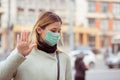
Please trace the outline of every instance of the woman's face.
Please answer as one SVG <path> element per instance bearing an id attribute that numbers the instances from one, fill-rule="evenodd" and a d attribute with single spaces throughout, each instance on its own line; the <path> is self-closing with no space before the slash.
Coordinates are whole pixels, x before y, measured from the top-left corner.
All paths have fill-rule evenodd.
<path id="1" fill-rule="evenodd" d="M 57 22 L 53 23 L 45 27 L 47 28 L 38 30 L 38 33 L 40 33 L 40 37 L 39 40 L 40 40 L 42 39 L 40 38 L 45 39 L 45 37 L 48 31 L 49 32 L 50 31 L 54 33 L 59 33 L 60 35 L 61 29 L 61 23 L 60 22 Z"/>

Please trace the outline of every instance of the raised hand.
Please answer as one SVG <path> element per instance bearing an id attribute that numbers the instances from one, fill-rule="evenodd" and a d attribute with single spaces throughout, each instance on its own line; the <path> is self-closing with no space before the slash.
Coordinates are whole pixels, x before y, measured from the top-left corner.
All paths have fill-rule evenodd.
<path id="1" fill-rule="evenodd" d="M 30 45 L 28 41 L 29 41 L 28 38 L 28 32 L 24 31 L 23 32 L 22 30 L 21 35 L 17 35 L 17 46 L 18 52 L 24 56 L 27 56 L 36 45 L 37 44 L 32 44 L 30 47 Z"/>

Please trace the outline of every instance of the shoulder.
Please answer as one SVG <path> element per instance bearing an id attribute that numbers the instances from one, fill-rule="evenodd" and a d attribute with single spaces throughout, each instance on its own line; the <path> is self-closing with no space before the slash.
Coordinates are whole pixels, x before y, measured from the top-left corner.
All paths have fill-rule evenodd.
<path id="1" fill-rule="evenodd" d="M 58 53 L 60 57 L 61 58 L 67 61 L 68 62 L 70 62 L 70 58 L 68 54 L 63 52 L 59 53 Z"/>

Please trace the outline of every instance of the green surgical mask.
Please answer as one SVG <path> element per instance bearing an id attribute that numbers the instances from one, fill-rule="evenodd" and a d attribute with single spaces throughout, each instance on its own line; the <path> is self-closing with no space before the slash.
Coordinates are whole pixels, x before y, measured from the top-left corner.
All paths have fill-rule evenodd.
<path id="1" fill-rule="evenodd" d="M 60 38 L 60 34 L 59 33 L 55 33 L 50 31 L 48 32 L 47 33 L 44 40 L 45 40 L 45 41 L 48 45 L 53 46 L 58 43 L 58 42 Z"/>

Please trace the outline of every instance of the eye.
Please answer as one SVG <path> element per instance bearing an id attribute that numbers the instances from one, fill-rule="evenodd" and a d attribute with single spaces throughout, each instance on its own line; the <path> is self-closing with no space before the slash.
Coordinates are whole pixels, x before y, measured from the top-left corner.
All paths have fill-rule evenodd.
<path id="1" fill-rule="evenodd" d="M 56 33 L 60 33 L 61 31 L 61 29 L 57 30 L 59 29 L 52 29 L 49 31 Z"/>
<path id="2" fill-rule="evenodd" d="M 60 30 L 57 32 L 60 33 L 62 31 Z"/>
<path id="3" fill-rule="evenodd" d="M 55 30 L 50 30 L 55 33 L 57 31 Z"/>

